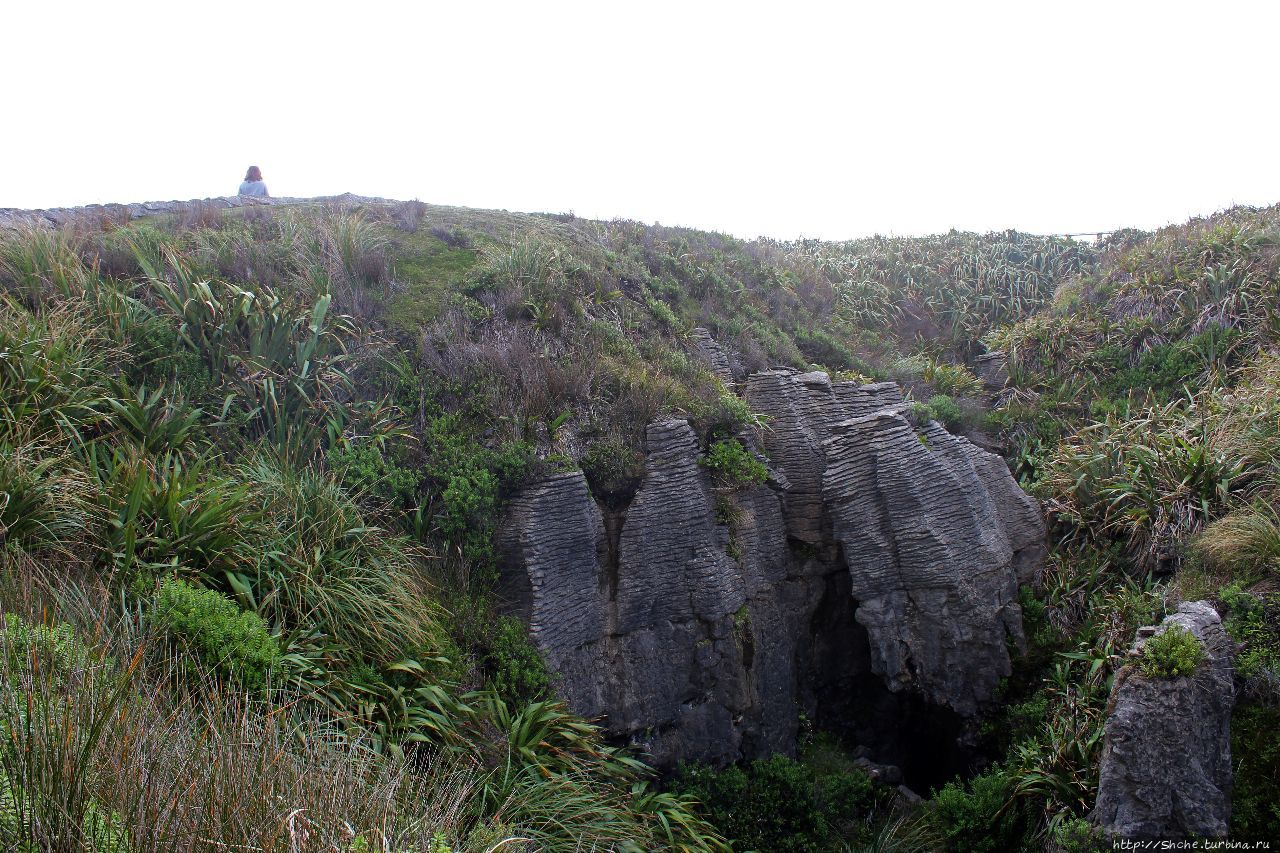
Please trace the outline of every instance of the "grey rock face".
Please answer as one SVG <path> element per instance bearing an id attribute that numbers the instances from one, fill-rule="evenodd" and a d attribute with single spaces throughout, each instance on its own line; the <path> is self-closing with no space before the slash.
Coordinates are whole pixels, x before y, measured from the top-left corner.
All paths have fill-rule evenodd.
<path id="1" fill-rule="evenodd" d="M 1044 540 L 1038 514 L 1011 498 L 1020 493 L 1006 469 L 995 471 L 982 451 L 931 423 L 922 439 L 901 415 L 888 410 L 838 423 L 824 446 L 830 463 L 824 477 L 824 496 L 852 583 L 851 593 L 858 602 L 857 620 L 867 628 L 872 645 L 872 667 L 892 690 L 915 689 L 935 704 L 948 706 L 963 715 L 973 715 L 994 693 L 998 681 L 1012 670 L 1005 637 L 1022 644 L 1021 611 L 1016 603 L 1018 554 Z"/>
<path id="2" fill-rule="evenodd" d="M 558 680 L 559 691 L 579 713 L 599 718 L 614 735 L 642 745 L 660 766 L 691 758 L 721 763 L 795 749 L 799 711 L 812 715 L 835 693 L 875 689 L 878 697 L 905 693 L 964 716 L 975 712 L 1010 668 L 1006 638 L 1021 642 L 1021 619 L 1015 596 L 1019 576 L 1035 572 L 1044 555 L 1044 529 L 1037 504 L 1019 490 L 1002 461 L 932 423 L 921 438 L 905 418 L 898 386 L 832 383 L 827 374 L 768 371 L 750 376 L 745 390 L 752 408 L 770 418 L 762 449 L 771 474 L 765 485 L 735 491 L 719 488 L 700 465 L 698 440 L 687 422 L 671 419 L 649 425 L 645 476 L 629 507 L 599 510 L 579 473 L 558 475 L 527 488 L 513 503 L 500 540 L 505 589 Z M 858 696 L 844 696 L 832 704 L 855 707 Z"/>
<path id="3" fill-rule="evenodd" d="M 990 396 L 996 395 L 1006 387 L 1009 379 L 1007 354 L 999 351 L 978 355 L 975 359 L 975 373 L 982 384 L 984 392 Z"/>
<path id="4" fill-rule="evenodd" d="M 723 348 L 713 337 L 707 328 L 697 327 L 690 331 L 690 337 L 694 343 L 699 353 L 715 375 L 726 383 L 731 383 L 734 379 L 730 360 Z"/>
<path id="5" fill-rule="evenodd" d="M 521 569 L 502 573 L 503 593 L 529 627 L 532 641 L 542 652 L 549 670 L 558 674 L 564 694 L 572 697 L 576 710 L 589 717 L 604 713 L 609 697 L 597 673 L 607 637 L 613 634 L 608 606 L 610 578 L 604 573 L 602 558 L 606 545 L 601 513 L 593 501 L 581 471 L 556 475 L 523 491 L 511 502 L 506 523 L 498 535 L 498 550 L 508 564 Z"/>
<path id="6" fill-rule="evenodd" d="M 1193 676 L 1168 679 L 1149 679 L 1134 667 L 1122 670 L 1113 688 L 1101 762 L 1098 797 L 1091 820 L 1108 835 L 1126 839 L 1159 840 L 1225 836 L 1228 828 L 1232 779 L 1230 744 L 1230 719 L 1235 700 L 1230 656 L 1232 645 L 1216 612 L 1207 602 L 1189 602 L 1164 620 L 1156 634 L 1177 623 L 1196 636 L 1207 656 Z M 1135 653 L 1147 642 L 1145 637 L 1134 644 Z"/>
<path id="7" fill-rule="evenodd" d="M 762 632 L 757 643 L 747 599 L 759 600 L 762 615 L 773 602 L 772 585 L 781 566 L 781 518 L 777 498 L 764 486 L 731 498 L 742 508 L 740 525 L 752 556 L 741 565 L 728 555 L 730 530 L 717 522 L 709 483 L 698 461 L 700 451 L 693 430 L 682 420 L 653 423 L 648 429 L 646 474 L 623 518 L 606 519 L 594 502 L 580 473 L 561 474 L 526 489 L 512 504 L 500 541 L 505 594 L 530 627 L 530 634 L 558 681 L 557 690 L 577 713 L 600 718 L 609 731 L 641 745 L 659 765 L 694 757 L 724 763 L 742 756 L 744 737 L 769 743 L 774 749 L 794 748 L 796 715 L 787 680 L 774 685 L 771 674 L 789 671 L 786 639 Z M 764 663 L 756 680 L 752 663 L 757 656 Z"/>

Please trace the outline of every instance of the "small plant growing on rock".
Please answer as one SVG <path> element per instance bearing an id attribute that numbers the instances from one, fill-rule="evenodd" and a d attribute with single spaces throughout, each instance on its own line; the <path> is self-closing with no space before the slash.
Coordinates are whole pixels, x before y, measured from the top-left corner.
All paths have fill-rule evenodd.
<path id="1" fill-rule="evenodd" d="M 751 455 L 738 439 L 727 439 L 714 442 L 705 456 L 700 460 L 700 464 L 710 469 L 722 484 L 734 488 L 743 488 L 763 482 L 768 478 L 768 471 L 766 466 Z"/>
<path id="2" fill-rule="evenodd" d="M 1148 639 L 1143 646 L 1140 667 L 1143 674 L 1150 678 L 1172 678 L 1191 676 L 1205 657 L 1201 643 L 1194 635 L 1179 624 L 1172 623 L 1163 632 Z"/>
<path id="3" fill-rule="evenodd" d="M 950 431 L 964 425 L 964 412 L 952 397 L 944 394 L 938 394 L 929 399 L 927 406 L 932 411 L 934 419 L 941 421 Z"/>

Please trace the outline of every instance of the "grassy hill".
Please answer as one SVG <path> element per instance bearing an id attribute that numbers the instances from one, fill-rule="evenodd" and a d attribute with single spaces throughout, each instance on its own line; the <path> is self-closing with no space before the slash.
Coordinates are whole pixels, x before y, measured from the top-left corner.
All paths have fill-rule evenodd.
<path id="1" fill-rule="evenodd" d="M 6 617 L 0 685 L 8 736 L 0 745 L 0 837 L 31 849 L 70 837 L 87 849 L 178 849 L 197 838 L 267 848 L 293 843 L 340 850 L 605 849 L 724 849 L 726 832 L 750 850 L 749 822 L 725 825 L 726 801 L 776 814 L 779 801 L 804 803 L 773 842 L 810 850 L 869 844 L 881 849 L 1008 849 L 1069 841 L 1091 803 L 1108 684 L 1137 626 L 1154 622 L 1177 597 L 1216 596 L 1230 612 L 1250 690 L 1235 727 L 1242 746 L 1235 815 L 1242 835 L 1274 830 L 1277 672 L 1276 589 L 1280 526 L 1274 511 L 1279 407 L 1275 361 L 1278 211 L 1239 210 L 1151 235 L 1126 231 L 1097 246 L 1015 233 L 789 243 L 646 225 L 404 203 L 190 212 L 66 231 L 26 230 L 0 235 L 0 599 Z M 519 622 L 495 615 L 493 529 L 511 491 L 538 473 L 580 466 L 603 501 L 634 479 L 643 427 L 663 412 L 689 416 L 706 443 L 758 420 L 700 358 L 692 330 L 705 327 L 726 349 L 737 374 L 778 365 L 901 382 L 953 427 L 1000 435 L 1016 473 L 1046 500 L 1056 522 L 1054 557 L 1041 587 L 1022 593 L 1032 644 L 986 737 L 993 768 L 910 811 L 870 795 L 833 799 L 830 790 L 866 790 L 839 746 L 816 737 L 804 760 L 737 769 L 742 779 L 698 770 L 674 788 L 558 704 Z M 1012 382 L 993 408 L 971 368 L 986 349 L 1007 352 Z"/>

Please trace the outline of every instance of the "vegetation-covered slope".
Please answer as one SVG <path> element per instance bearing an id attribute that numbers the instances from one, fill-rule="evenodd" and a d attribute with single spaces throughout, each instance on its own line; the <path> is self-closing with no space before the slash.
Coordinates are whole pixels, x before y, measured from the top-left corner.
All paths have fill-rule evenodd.
<path id="1" fill-rule="evenodd" d="M 0 238 L 0 474 L 6 702 L 0 834 L 37 848 L 55 838 L 120 849 L 182 849 L 193 837 L 268 849 L 295 842 L 335 849 L 490 849 L 505 839 L 537 849 L 719 849 L 721 829 L 746 849 L 838 849 L 844 843 L 1001 850 L 1067 840 L 1091 804 L 1108 682 L 1137 626 L 1154 622 L 1177 595 L 1220 596 L 1242 641 L 1252 698 L 1237 713 L 1247 755 L 1274 754 L 1276 513 L 1274 346 L 1277 212 L 1240 211 L 1152 236 L 1126 232 L 1099 246 L 1014 233 L 793 243 L 742 240 L 686 229 L 408 204 L 208 211 L 60 233 L 28 230 Z M 740 373 L 781 365 L 901 381 L 954 427 L 1004 433 L 1014 470 L 1049 502 L 1059 539 L 1043 588 L 1022 594 L 1033 642 L 984 745 L 994 768 L 943 790 L 912 814 L 869 789 L 835 746 L 818 736 L 802 765 L 779 760 L 722 777 L 698 768 L 664 794 L 641 763 L 562 709 L 518 621 L 496 617 L 492 534 L 505 498 L 539 472 L 580 465 L 602 502 L 634 487 L 644 426 L 665 411 L 689 416 L 708 446 L 758 419 L 706 366 L 688 332 L 709 328 Z M 1274 774 L 1258 760 L 1242 765 L 1236 812 L 1242 834 L 1274 830 Z M 1008 351 L 1013 382 L 991 413 L 968 361 L 988 347 Z M 743 801 L 770 815 L 723 816 Z M 800 797 L 792 823 L 771 818 Z"/>

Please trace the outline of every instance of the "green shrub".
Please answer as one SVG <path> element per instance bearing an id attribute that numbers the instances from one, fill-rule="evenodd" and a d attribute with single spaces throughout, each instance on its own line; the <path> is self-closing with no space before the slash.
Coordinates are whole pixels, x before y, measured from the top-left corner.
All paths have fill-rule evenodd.
<path id="1" fill-rule="evenodd" d="M 170 578 L 163 582 L 156 596 L 154 611 L 155 620 L 181 648 L 200 659 L 205 665 L 246 689 L 253 690 L 263 687 L 268 675 L 280 659 L 280 649 L 261 618 L 255 613 L 243 611 L 231 600 L 217 591 L 198 587 L 180 579 Z"/>
<path id="2" fill-rule="evenodd" d="M 497 619 L 486 650 L 481 659 L 481 665 L 491 685 L 507 703 L 513 706 L 520 706 L 531 701 L 546 698 L 550 691 L 550 682 L 544 663 L 528 637 L 523 623 L 516 617 L 502 616 Z"/>
<path id="3" fill-rule="evenodd" d="M 946 840 L 947 849 L 956 853 L 999 853 L 1003 851 L 1025 849 L 1027 830 L 1024 817 L 1018 808 L 1006 808 L 1012 793 L 1012 781 L 1007 772 L 997 767 L 972 778 L 966 783 L 956 781 L 947 783 L 928 803 L 928 817 Z"/>
<path id="4" fill-rule="evenodd" d="M 1091 363 L 1098 372 L 1111 374 L 1102 383 L 1101 390 L 1112 396 L 1124 396 L 1131 393 L 1150 396 L 1158 400 L 1167 400 L 1181 394 L 1185 386 L 1196 384 L 1196 379 L 1206 371 L 1225 367 L 1230 354 L 1236 346 L 1241 335 L 1238 330 L 1214 327 L 1196 335 L 1153 347 L 1143 352 L 1131 367 L 1128 348 L 1112 344 L 1101 347 L 1090 356 Z"/>
<path id="5" fill-rule="evenodd" d="M 580 461 L 581 468 L 594 494 L 607 498 L 631 492 L 637 485 L 644 472 L 644 456 L 619 437 L 611 436 L 591 444 Z"/>
<path id="6" fill-rule="evenodd" d="M 668 304 L 660 299 L 651 296 L 645 298 L 645 303 L 650 312 L 659 322 L 662 329 L 669 332 L 678 331 L 683 325 Z"/>
<path id="7" fill-rule="evenodd" d="M 401 465 L 388 457 L 388 448 L 372 440 L 357 443 L 343 444 L 330 449 L 326 457 L 329 466 L 337 475 L 344 488 L 354 495 L 371 497 L 382 504 L 399 509 L 410 509 L 416 505 L 416 495 L 419 484 L 419 476 L 415 471 Z"/>
<path id="8" fill-rule="evenodd" d="M 922 426 L 927 424 L 931 421 L 938 420 L 938 415 L 928 403 L 912 402 L 909 413 L 912 420 L 918 425 Z"/>
<path id="9" fill-rule="evenodd" d="M 124 367 L 124 374 L 131 386 L 156 385 L 170 380 L 181 389 L 188 399 L 200 399 L 211 387 L 212 381 L 206 364 L 198 353 L 183 345 L 178 331 L 170 321 L 155 315 L 150 315 L 126 326 L 126 353 L 129 361 Z"/>
<path id="10" fill-rule="evenodd" d="M 1250 683 L 1250 688 L 1274 693 L 1280 685 L 1280 599 L 1273 595 L 1255 596 L 1245 591 L 1236 583 L 1219 590 L 1218 596 L 1228 609 L 1226 627 L 1230 636 L 1239 646 L 1233 661 L 1237 674 Z"/>
<path id="11" fill-rule="evenodd" d="M 1231 838 L 1241 840 L 1274 840 L 1280 838 L 1280 706 L 1240 702 L 1232 715 L 1231 733 L 1234 776 L 1230 833 Z"/>
<path id="12" fill-rule="evenodd" d="M 1144 675 L 1150 678 L 1170 678 L 1191 676 L 1204 658 L 1203 646 L 1195 635 L 1177 623 L 1170 623 L 1159 633 L 1145 640 L 1141 654 L 1140 667 Z"/>
<path id="13" fill-rule="evenodd" d="M 1085 818 L 1074 818 L 1060 822 L 1053 830 L 1051 836 L 1060 853 L 1100 853 L 1113 849 L 1111 844 L 1103 838 L 1100 832 Z"/>
<path id="14" fill-rule="evenodd" d="M 423 442 L 426 459 L 423 468 L 426 484 L 426 502 L 418 513 L 419 535 L 436 535 L 479 569 L 479 574 L 490 580 L 494 569 L 493 527 L 502 503 L 527 474 L 534 460 L 532 448 L 523 442 L 511 442 L 494 451 L 477 442 L 459 414 L 441 414 L 429 420 Z"/>
<path id="15" fill-rule="evenodd" d="M 751 410 L 747 401 L 728 390 L 722 389 L 709 409 L 698 419 L 705 423 L 708 433 L 714 437 L 723 437 L 732 436 L 746 428 L 762 428 L 765 424 L 765 418 Z"/>
<path id="16" fill-rule="evenodd" d="M 865 840 L 857 837 L 848 838 L 850 826 L 866 819 L 876 809 L 876 786 L 863 772 L 856 770 L 819 775 L 811 767 L 779 754 L 771 758 L 758 760 L 746 767 L 736 766 L 719 771 L 703 765 L 682 765 L 673 786 L 674 790 L 699 800 L 713 823 L 736 842 L 735 849 L 747 851 L 823 851 L 836 848 L 842 840 Z"/>
<path id="17" fill-rule="evenodd" d="M 0 630 L 0 651 L 4 656 L 4 666 L 12 678 L 34 666 L 39 670 L 63 678 L 88 666 L 92 659 L 89 649 L 80 641 L 71 625 L 62 622 L 55 625 L 31 624 L 17 614 L 5 614 Z"/>
<path id="18" fill-rule="evenodd" d="M 795 344 L 806 359 L 834 370 L 862 370 L 867 366 L 853 352 L 833 335 L 821 329 L 809 329 L 799 328 L 793 335 Z"/>
<path id="19" fill-rule="evenodd" d="M 952 430 L 962 427 L 965 421 L 965 415 L 953 398 L 944 394 L 939 394 L 930 398 L 927 405 L 933 414 L 933 418 L 943 423 L 947 428 Z"/>
<path id="20" fill-rule="evenodd" d="M 736 439 L 727 439 L 714 442 L 706 455 L 699 460 L 700 464 L 711 470 L 718 481 L 727 486 L 734 488 L 744 488 L 764 482 L 768 477 L 768 469 L 759 461 Z"/>

